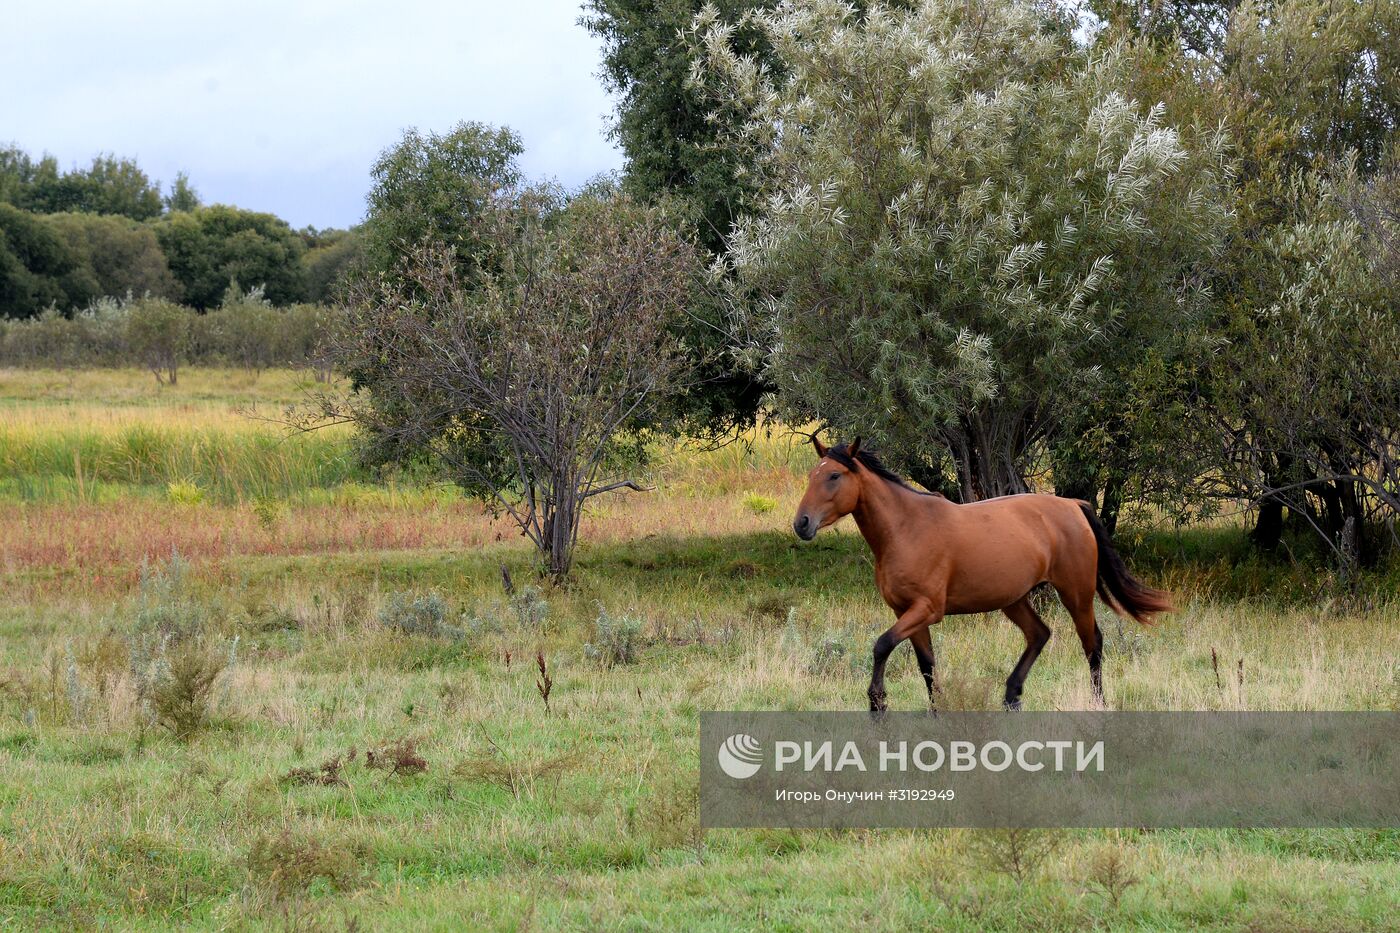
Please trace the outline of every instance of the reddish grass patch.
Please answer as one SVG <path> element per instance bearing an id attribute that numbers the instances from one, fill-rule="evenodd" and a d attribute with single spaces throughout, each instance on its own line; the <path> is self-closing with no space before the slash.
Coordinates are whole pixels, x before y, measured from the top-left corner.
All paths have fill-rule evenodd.
<path id="1" fill-rule="evenodd" d="M 151 500 L 133 499 L 114 504 L 0 504 L 0 575 L 42 590 L 80 578 L 84 591 L 106 593 L 127 590 L 137 582 L 142 562 L 167 558 L 173 551 L 204 566 L 243 556 L 292 556 L 351 552 L 432 549 L 474 549 L 501 543 L 525 545 L 510 520 L 493 516 L 479 503 L 466 501 L 423 508 L 376 504 L 289 507 L 271 529 L 263 526 L 251 506 L 183 505 Z M 618 495 L 601 502 L 584 518 L 582 539 L 604 543 L 643 538 L 651 535 L 740 534 L 786 526 L 786 508 L 761 516 L 744 509 L 737 495 L 693 496 L 657 492 Z M 775 482 L 764 490 L 784 501 L 796 501 L 796 490 Z"/>

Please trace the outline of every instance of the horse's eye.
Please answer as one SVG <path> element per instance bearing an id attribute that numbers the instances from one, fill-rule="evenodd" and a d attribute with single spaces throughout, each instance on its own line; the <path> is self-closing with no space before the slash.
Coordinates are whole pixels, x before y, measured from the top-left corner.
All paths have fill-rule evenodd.
<path id="1" fill-rule="evenodd" d="M 840 477 L 840 473 L 832 473 L 829 478 L 832 481 L 837 481 Z"/>

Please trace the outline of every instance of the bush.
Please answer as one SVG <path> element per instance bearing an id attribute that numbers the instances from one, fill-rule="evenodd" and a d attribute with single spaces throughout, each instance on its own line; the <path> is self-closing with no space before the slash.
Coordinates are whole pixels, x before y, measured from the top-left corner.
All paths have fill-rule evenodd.
<path id="1" fill-rule="evenodd" d="M 447 623 L 448 606 L 441 596 L 434 592 L 420 594 L 404 592 L 390 593 L 379 614 L 379 621 L 384 628 L 407 635 L 456 640 L 460 640 L 466 635 L 461 628 Z"/>
<path id="2" fill-rule="evenodd" d="M 642 641 L 641 636 L 642 622 L 629 616 L 612 617 L 601 606 L 595 626 L 595 639 L 584 646 L 586 656 L 609 668 L 617 665 L 635 663 Z"/>
<path id="3" fill-rule="evenodd" d="M 200 317 L 200 343 L 208 354 L 223 361 L 259 372 L 286 358 L 284 314 L 266 301 L 261 288 L 244 293 L 231 284 L 219 308 Z"/>
<path id="4" fill-rule="evenodd" d="M 215 698 L 215 683 L 228 664 L 229 654 L 217 651 L 198 641 L 182 641 L 171 647 L 163 643 L 158 657 L 147 677 L 140 681 L 142 698 L 149 706 L 152 718 L 158 724 L 168 729 L 177 740 L 186 741 L 209 725 L 212 720 Z"/>
<path id="5" fill-rule="evenodd" d="M 220 309 L 204 314 L 162 298 L 102 298 L 70 316 L 52 308 L 28 320 L 0 320 L 0 366 L 55 368 L 138 366 L 150 369 L 162 383 L 176 383 L 180 366 L 192 364 L 230 364 L 258 371 L 277 365 L 310 367 L 318 381 L 328 381 L 332 372 L 331 346 L 344 329 L 346 318 L 343 309 L 311 304 L 297 304 L 284 309 L 270 305 L 257 289 L 247 293 L 230 291 Z"/>
<path id="6" fill-rule="evenodd" d="M 255 840 L 246 856 L 246 865 L 253 879 L 279 898 L 302 894 L 320 880 L 336 891 L 352 887 L 361 877 L 354 847 L 326 844 L 309 836 L 295 835 L 285 828 L 281 833 Z"/>
<path id="7" fill-rule="evenodd" d="M 181 641 L 200 637 L 204 634 L 211 616 L 210 607 L 194 595 L 189 579 L 190 564 L 175 552 L 167 561 L 142 565 L 134 623 L 135 638 Z"/>
<path id="8" fill-rule="evenodd" d="M 537 586 L 524 586 L 510 598 L 510 607 L 516 615 L 520 627 L 527 629 L 540 629 L 548 618 L 549 607 L 542 591 Z"/>

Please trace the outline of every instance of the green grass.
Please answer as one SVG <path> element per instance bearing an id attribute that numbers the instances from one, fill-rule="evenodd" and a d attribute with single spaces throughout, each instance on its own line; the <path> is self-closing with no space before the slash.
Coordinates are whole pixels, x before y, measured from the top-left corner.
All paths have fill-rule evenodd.
<path id="1" fill-rule="evenodd" d="M 970 831 L 886 832 L 699 831 L 695 809 L 697 715 L 702 709 L 849 709 L 860 705 L 869 642 L 886 622 L 853 535 L 835 536 L 811 548 L 771 534 L 726 539 L 658 541 L 585 549 L 576 586 L 548 592 L 545 619 L 525 624 L 500 591 L 499 561 L 527 580 L 526 554 L 512 546 L 472 553 L 420 552 L 236 560 L 211 576 L 193 568 L 184 594 L 207 613 L 210 638 L 239 638 L 239 662 L 220 687 L 214 727 L 187 744 L 143 723 L 118 684 L 78 722 L 69 712 L 66 673 L 53 685 L 46 659 L 74 657 L 79 683 L 98 691 L 86 659 L 102 632 L 127 633 L 137 624 L 137 601 L 98 606 L 70 596 L 3 611 L 0 632 L 7 649 L 0 740 L 0 911 L 23 925 L 216 926 L 296 922 L 386 928 L 447 927 L 468 911 L 492 928 L 819 928 L 1080 929 L 1096 923 L 1143 929 L 1386 929 L 1400 901 L 1400 833 L 1393 831 L 1059 831 L 1043 872 L 1020 886 L 975 854 Z M 1326 617 L 1330 637 L 1318 658 L 1317 611 L 1193 603 L 1178 617 L 1132 643 L 1111 644 L 1106 670 L 1110 702 L 1121 708 L 1384 708 L 1393 702 L 1400 606 Z M 948 619 L 935 641 L 950 694 L 964 705 L 995 704 L 997 686 L 1019 649 L 1015 629 L 995 617 Z M 1088 699 L 1083 659 L 1059 611 L 1048 615 L 1058 634 L 1027 683 L 1028 708 L 1083 708 Z M 463 640 L 405 636 L 379 624 L 378 606 L 397 590 L 440 593 Z M 609 668 L 585 656 L 600 606 L 645 620 L 639 661 Z M 1114 909 L 1096 892 L 1087 867 L 1106 845 L 1123 849 L 1138 879 Z M 364 750 L 412 738 L 428 770 L 398 776 L 364 766 Z M 356 748 L 341 786 L 299 786 L 282 780 L 294 767 L 312 768 Z M 919 709 L 922 687 L 904 651 L 891 664 L 891 704 Z M 1208 663 L 1210 648 L 1246 661 L 1247 683 L 1217 688 Z M 836 632 L 857 662 L 808 673 L 816 644 Z M 544 650 L 555 682 L 548 715 L 535 688 L 534 651 Z"/>
<path id="2" fill-rule="evenodd" d="M 70 567 L 0 565 L 0 926 L 26 928 L 571 929 L 1389 930 L 1400 913 L 1400 830 L 1054 830 L 1043 869 L 1020 883 L 996 868 L 975 831 L 700 831 L 696 806 L 698 714 L 707 709 L 860 709 L 871 643 L 891 619 L 875 593 L 868 550 L 848 527 L 804 545 L 783 530 L 799 465 L 779 437 L 715 453 L 681 450 L 657 468 L 664 487 L 653 497 L 599 503 L 601 536 L 582 545 L 571 585 L 538 589 L 545 608 L 503 594 L 501 563 L 521 588 L 534 585 L 531 557 L 512 536 L 467 548 L 305 553 L 216 551 L 143 594 L 120 581 L 99 592 Z M 1182 611 L 1149 630 L 1105 620 L 1109 705 L 1122 709 L 1400 709 L 1400 607 L 1393 564 L 1358 581 L 1339 581 L 1298 547 L 1269 558 L 1251 552 L 1237 527 L 1123 534 L 1135 570 L 1176 590 Z M 415 523 L 451 494 L 438 489 L 386 490 L 333 464 L 342 438 L 264 453 L 300 467 L 256 459 L 264 429 L 241 422 L 231 405 L 286 403 L 297 377 L 188 371 L 176 395 L 161 394 L 142 374 L 52 374 L 32 383 L 0 380 L 0 431 L 28 432 L 0 488 L 15 535 L 66 518 L 75 499 L 118 526 L 185 481 L 189 523 L 232 521 L 261 478 L 278 498 L 266 537 L 316 509 L 384 501 L 398 522 Z M 185 742 L 152 723 L 137 689 L 131 647 L 162 622 L 196 631 L 201 645 L 236 657 L 213 686 L 208 727 Z M 995 614 L 945 619 L 933 638 L 948 708 L 994 708 L 1022 636 Z M 1083 656 L 1063 611 L 1047 605 L 1053 639 L 1025 685 L 1027 709 L 1085 709 L 1091 700 Z M 134 429 L 173 437 L 136 472 L 86 474 L 81 495 L 70 460 L 107 464 Z M 641 622 L 635 662 L 597 655 L 600 613 Z M 907 648 L 889 666 L 892 708 L 922 709 L 924 691 Z M 202 431 L 237 438 L 238 453 L 202 462 L 186 450 Z M 427 769 L 371 768 L 407 740 Z M 433 624 L 395 627 L 392 616 L 422 595 Z M 547 713 L 537 688 L 536 651 L 544 652 L 554 684 Z M 1116 858 L 1134 882 L 1110 896 L 1101 867 Z M 1212 652 L 1244 678 L 1215 678 Z"/>

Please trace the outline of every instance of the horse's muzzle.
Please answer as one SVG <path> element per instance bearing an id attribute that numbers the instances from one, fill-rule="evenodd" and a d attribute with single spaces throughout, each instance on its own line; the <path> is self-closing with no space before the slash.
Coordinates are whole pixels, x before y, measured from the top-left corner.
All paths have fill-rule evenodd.
<path id="1" fill-rule="evenodd" d="M 803 513 L 798 515 L 793 524 L 793 528 L 798 537 L 805 541 L 810 541 L 815 537 L 819 527 L 819 523 L 811 519 L 807 514 Z"/>

